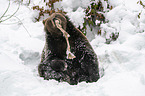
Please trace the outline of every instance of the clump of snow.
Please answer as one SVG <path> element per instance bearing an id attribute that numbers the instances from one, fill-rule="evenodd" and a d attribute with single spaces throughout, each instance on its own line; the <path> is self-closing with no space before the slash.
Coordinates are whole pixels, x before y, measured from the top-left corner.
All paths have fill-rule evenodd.
<path id="1" fill-rule="evenodd" d="M 62 5 L 64 9 L 69 7 L 70 9 L 75 10 L 79 8 L 80 7 L 85 8 L 89 6 L 90 5 L 90 1 L 92 0 L 77 0 L 79 1 L 73 0 L 62 0 L 61 5 Z"/>
<path id="2" fill-rule="evenodd" d="M 72 86 L 65 82 L 58 82 L 54 80 L 50 80 L 48 81 L 38 76 L 37 68 L 39 63 L 42 50 L 45 42 L 44 35 L 43 26 L 42 22 L 34 23 L 32 19 L 35 14 L 33 10 L 23 5 L 21 5 L 19 10 L 15 16 L 19 18 L 21 22 L 16 18 L 14 17 L 10 19 L 5 22 L 0 23 L 0 62 L 1 60 L 0 69 L 0 96 L 63 96 L 82 96 L 80 95 L 89 96 L 144 96 L 145 92 L 145 63 L 144 65 L 145 59 L 145 27 L 145 9 L 139 4 L 137 4 L 138 0 L 109 0 L 109 2 L 113 7 L 113 9 L 107 13 L 105 15 L 108 20 L 108 23 L 102 24 L 101 28 L 104 33 L 100 37 L 94 34 L 95 38 L 92 40 L 91 44 L 95 51 L 98 56 L 100 70 L 104 70 L 104 73 L 100 74 L 104 76 L 98 80 L 98 82 L 91 83 L 87 83 L 83 82 L 77 85 Z M 68 11 L 68 15 L 73 23 L 77 26 L 81 25 L 83 22 L 83 15 L 84 17 L 83 7 L 88 7 L 90 0 L 63 0 L 61 3 L 64 9 Z M 115 41 L 110 44 L 105 44 L 105 38 L 104 36 L 108 37 L 113 32 L 119 32 L 119 38 Z M 0 13 L 0 17 L 1 17 L 8 5 L 8 1 L 0 0 L 0 8 L 2 9 Z M 18 8 L 18 4 L 11 2 L 11 6 L 10 9 L 6 15 L 12 14 Z M 31 6 L 36 3 L 39 3 L 39 0 L 32 0 Z M 139 13 L 141 13 L 139 19 L 138 17 Z M 144 0 L 141 1 L 145 2 Z"/>
<path id="3" fill-rule="evenodd" d="M 70 18 L 70 19 L 76 27 L 80 27 L 79 26 L 82 28 L 83 27 L 84 17 L 85 14 L 84 9 L 83 10 L 80 6 L 75 12 L 70 12 L 67 14 Z"/>

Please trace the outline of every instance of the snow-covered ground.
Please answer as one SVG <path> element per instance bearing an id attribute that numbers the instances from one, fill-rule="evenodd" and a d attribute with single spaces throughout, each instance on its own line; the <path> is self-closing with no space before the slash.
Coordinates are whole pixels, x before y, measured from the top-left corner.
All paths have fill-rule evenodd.
<path id="1" fill-rule="evenodd" d="M 119 36 L 118 40 L 109 44 L 104 44 L 105 40 L 104 36 L 97 36 L 90 42 L 99 58 L 100 69 L 104 68 L 105 72 L 104 76 L 97 82 L 92 83 L 88 83 L 82 82 L 77 85 L 73 86 L 67 83 L 63 82 L 59 83 L 53 79 L 48 81 L 38 76 L 37 67 L 40 61 L 40 57 L 44 44 L 44 35 L 43 26 L 42 22 L 38 22 L 34 23 L 33 21 L 36 14 L 31 8 L 21 5 L 19 10 L 13 18 L 7 21 L 0 23 L 0 96 L 145 96 L 145 8 L 139 4 L 136 3 L 140 0 L 109 0 L 109 4 L 113 6 L 113 9 L 109 12 L 104 15 L 110 22 L 101 25 L 102 29 L 107 32 L 106 36 L 113 32 L 119 32 Z M 69 16 L 76 26 L 81 25 L 83 21 L 82 17 L 84 16 L 83 8 L 86 8 L 91 0 L 62 0 L 61 4 L 55 4 L 62 6 L 67 11 Z M 0 18 L 7 8 L 8 4 L 8 0 L 0 0 Z M 18 4 L 13 3 L 11 2 L 10 8 L 6 15 L 10 15 L 17 10 Z M 38 4 L 40 0 L 32 0 L 32 5 Z M 144 4 L 145 4 L 145 0 L 141 0 Z M 139 13 L 141 13 L 140 18 L 138 18 Z M 3 20 L 8 17 L 4 17 Z M 30 0 L 23 0 L 28 1 Z M 19 18 L 21 21 L 20 23 Z"/>

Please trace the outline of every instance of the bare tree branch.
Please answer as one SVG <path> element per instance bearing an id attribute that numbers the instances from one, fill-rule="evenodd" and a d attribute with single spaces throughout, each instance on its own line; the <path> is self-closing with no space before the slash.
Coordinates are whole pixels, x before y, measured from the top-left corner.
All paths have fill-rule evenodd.
<path id="1" fill-rule="evenodd" d="M 19 5 L 16 11 L 11 15 L 7 18 L 3 20 L 0 21 L 0 23 L 5 21 L 9 19 L 15 15 L 18 11 L 20 7 L 20 2 Z M 7 17 L 5 15 L 8 10 L 10 6 L 10 0 L 9 1 L 9 5 L 7 9 L 1 18 L 2 19 L 3 17 Z"/>
<path id="2" fill-rule="evenodd" d="M 30 33 L 29 32 L 26 27 L 25 27 L 23 23 L 20 19 L 21 18 L 16 17 L 18 16 L 12 16 L 15 17 L 17 20 L 18 18 L 18 21 L 13 23 L 1 23 L 5 25 L 18 24 L 18 23 L 22 24 L 22 25 L 30 37 L 31 37 Z"/>
<path id="3" fill-rule="evenodd" d="M 26 27 L 25 27 L 23 23 L 18 17 L 14 16 L 16 18 L 17 18 L 24 28 L 30 37 L 31 37 L 31 36 Z"/>
<path id="4" fill-rule="evenodd" d="M 10 5 L 10 0 L 9 1 L 9 3 L 7 8 L 3 15 L 0 17 L 0 20 L 3 18 L 9 9 Z M 2 22 L 1 20 L 0 23 Z"/>

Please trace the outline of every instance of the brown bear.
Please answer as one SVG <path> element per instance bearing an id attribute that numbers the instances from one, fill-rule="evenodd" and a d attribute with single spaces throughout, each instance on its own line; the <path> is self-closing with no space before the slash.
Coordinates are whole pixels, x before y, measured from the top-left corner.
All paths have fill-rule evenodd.
<path id="1" fill-rule="evenodd" d="M 74 85 L 78 84 L 78 82 L 86 81 L 87 82 L 95 82 L 100 78 L 99 74 L 99 70 L 97 56 L 94 51 L 87 39 L 82 33 L 81 31 L 74 26 L 67 16 L 61 13 L 53 13 L 52 15 L 45 20 L 43 20 L 44 27 L 45 33 L 46 42 L 42 53 L 41 60 L 40 65 L 39 63 L 38 69 L 39 75 L 45 79 L 49 80 L 50 79 L 54 79 L 58 81 L 63 81 L 67 82 L 72 85 Z M 69 50 L 73 58 L 68 58 L 68 56 L 67 51 Z M 65 37 L 63 33 L 67 34 Z"/>

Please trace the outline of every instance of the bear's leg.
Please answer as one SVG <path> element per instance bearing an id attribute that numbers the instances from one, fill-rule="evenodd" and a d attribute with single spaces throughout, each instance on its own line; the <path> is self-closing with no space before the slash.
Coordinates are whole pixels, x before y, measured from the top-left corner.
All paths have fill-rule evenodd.
<path id="1" fill-rule="evenodd" d="M 67 73 L 69 77 L 70 78 L 68 83 L 71 85 L 77 85 L 79 81 L 79 77 L 80 78 L 77 71 L 76 72 L 77 68 L 75 71 L 75 72 L 69 70 Z"/>
<path id="2" fill-rule="evenodd" d="M 92 55 L 88 53 L 86 53 L 84 57 L 84 61 L 83 59 L 82 64 L 81 66 L 85 73 L 86 77 L 86 82 L 95 82 L 100 78 L 99 73 L 98 63 L 96 58 Z"/>
<path id="3" fill-rule="evenodd" d="M 50 67 L 57 72 L 62 72 L 67 70 L 67 63 L 63 60 L 59 60 L 55 59 L 50 62 Z"/>
<path id="4" fill-rule="evenodd" d="M 50 67 L 54 70 L 56 75 L 52 77 L 57 77 L 56 78 L 62 76 L 60 77 L 62 78 L 58 81 L 65 81 L 69 83 L 70 81 L 70 77 L 68 73 L 68 69 L 69 71 L 68 66 L 67 62 L 66 62 L 63 60 L 61 60 L 57 58 L 58 59 L 54 58 L 56 59 L 51 60 L 50 65 Z M 58 79 L 56 79 L 56 80 L 57 80 Z M 55 78 L 54 78 L 54 79 L 55 79 Z"/>
<path id="5" fill-rule="evenodd" d="M 77 85 L 79 81 L 79 77 L 80 79 L 79 74 L 80 67 L 79 64 L 77 62 L 76 58 L 72 60 L 68 59 L 65 60 L 65 61 L 67 64 L 67 68 L 66 73 L 69 78 L 67 81 L 70 85 Z"/>
<path id="6" fill-rule="evenodd" d="M 38 70 L 40 77 L 45 77 L 43 78 L 49 80 L 50 79 L 54 79 L 58 81 L 64 81 L 69 82 L 69 76 L 66 74 L 67 66 L 66 62 L 63 60 L 54 59 L 48 62 L 47 60 L 46 63 L 40 63 L 38 67 Z"/>
<path id="7" fill-rule="evenodd" d="M 45 77 L 43 78 L 47 80 L 52 79 L 56 79 L 54 80 L 60 81 L 63 77 L 64 76 L 62 72 L 57 72 L 50 67 L 50 64 L 45 64 L 41 63 L 40 65 L 39 63 L 38 70 L 40 77 Z"/>
<path id="8" fill-rule="evenodd" d="M 42 63 L 40 64 L 39 64 L 38 68 L 38 72 L 40 76 L 40 77 L 44 77 L 45 75 L 45 73 L 47 65 Z"/>
<path id="9" fill-rule="evenodd" d="M 100 78 L 98 70 L 96 66 L 94 65 L 93 64 L 96 64 L 94 63 L 91 65 L 90 65 L 86 68 L 90 68 L 88 70 L 89 75 L 87 79 L 87 82 L 95 82 Z"/>

